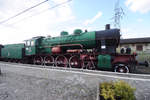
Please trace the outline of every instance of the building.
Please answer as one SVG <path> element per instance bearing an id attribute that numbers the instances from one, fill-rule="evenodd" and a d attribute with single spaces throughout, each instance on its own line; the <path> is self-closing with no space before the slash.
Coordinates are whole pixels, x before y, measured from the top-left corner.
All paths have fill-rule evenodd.
<path id="1" fill-rule="evenodd" d="M 137 38 L 123 39 L 120 40 L 120 44 L 118 48 L 119 51 L 120 49 L 121 48 L 129 48 L 127 47 L 131 48 L 132 52 L 143 53 L 150 53 L 150 37 L 146 37 L 148 38 Z"/>

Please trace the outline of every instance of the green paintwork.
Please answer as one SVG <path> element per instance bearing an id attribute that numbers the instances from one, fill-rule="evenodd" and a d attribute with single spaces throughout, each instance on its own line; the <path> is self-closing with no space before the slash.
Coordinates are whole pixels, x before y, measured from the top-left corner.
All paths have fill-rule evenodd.
<path id="1" fill-rule="evenodd" d="M 28 55 L 35 55 L 36 53 L 36 47 L 34 46 L 28 46 L 27 48 L 26 46 L 25 54 Z"/>
<path id="2" fill-rule="evenodd" d="M 51 53 L 51 47 L 59 45 L 72 44 L 79 44 L 83 45 L 84 50 L 85 49 L 88 49 L 96 47 L 95 36 L 95 32 L 86 32 L 82 33 L 74 35 L 67 35 L 56 37 L 51 37 L 43 39 L 41 45 L 42 47 L 41 52 L 44 53 L 48 54 Z M 70 49 L 73 47 L 67 46 L 62 48 L 66 49 Z M 75 48 L 80 48 L 79 46 Z"/>
<path id="3" fill-rule="evenodd" d="M 24 44 L 12 44 L 8 45 L 4 45 L 4 48 L 2 48 L 1 53 L 2 58 L 9 58 L 18 59 L 22 59 L 23 57 L 23 52 Z"/>
<path id="4" fill-rule="evenodd" d="M 44 37 L 38 37 L 34 38 L 31 39 L 27 40 L 26 39 L 25 50 L 25 54 L 28 56 L 33 55 L 40 54 L 42 49 L 41 46 L 41 42 L 43 38 Z"/>
<path id="5" fill-rule="evenodd" d="M 36 40 L 31 40 L 33 39 L 27 41 L 25 41 L 29 43 L 28 44 L 27 46 L 27 43 L 26 43 L 25 48 L 25 53 L 27 56 L 30 55 L 35 55 L 36 53 L 36 45 L 35 47 Z M 35 45 L 32 45 L 32 41 L 34 44 Z"/>
<path id="6" fill-rule="evenodd" d="M 109 55 L 99 55 L 98 58 L 98 67 L 99 69 L 104 68 L 108 69 L 111 68 L 111 56 Z"/>
<path id="7" fill-rule="evenodd" d="M 68 32 L 64 31 L 62 31 L 60 35 L 62 36 L 67 35 L 68 35 Z"/>
<path id="8" fill-rule="evenodd" d="M 78 35 L 82 33 L 82 30 L 81 29 L 77 29 L 75 30 L 74 31 L 74 35 Z"/>

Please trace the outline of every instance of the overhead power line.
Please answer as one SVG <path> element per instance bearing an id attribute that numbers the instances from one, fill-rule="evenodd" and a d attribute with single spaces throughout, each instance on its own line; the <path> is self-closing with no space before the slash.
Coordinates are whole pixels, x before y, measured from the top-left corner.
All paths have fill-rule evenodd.
<path id="1" fill-rule="evenodd" d="M 67 0 L 67 1 L 60 3 L 52 7 L 48 8 L 48 10 L 51 9 L 55 8 L 62 5 L 67 3 L 73 0 Z"/>
<path id="2" fill-rule="evenodd" d="M 28 16 L 24 18 L 23 18 L 20 20 L 16 22 L 15 22 L 11 24 L 15 24 L 19 22 L 23 21 L 27 19 L 41 14 L 49 10 L 51 10 L 55 8 L 63 5 L 73 0 L 67 0 L 67 1 L 57 4 L 51 7 L 41 11 L 40 12 L 30 16 Z"/>
<path id="3" fill-rule="evenodd" d="M 22 11 L 13 16 L 10 17 L 0 22 L 0 24 L 2 24 L 20 15 L 38 6 L 48 1 L 49 0 L 45 0 L 45 1 L 39 3 L 33 6 Z"/>

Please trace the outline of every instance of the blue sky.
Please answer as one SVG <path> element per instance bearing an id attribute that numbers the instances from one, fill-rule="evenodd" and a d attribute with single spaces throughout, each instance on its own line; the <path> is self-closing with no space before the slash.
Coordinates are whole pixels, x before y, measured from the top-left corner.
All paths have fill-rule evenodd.
<path id="1" fill-rule="evenodd" d="M 1 33 L 0 42 L 2 44 L 6 44 L 22 42 L 22 41 L 30 38 L 34 36 L 49 36 L 47 35 L 55 36 L 59 36 L 60 32 L 64 30 L 69 32 L 70 34 L 72 33 L 74 29 L 79 28 L 83 30 L 88 29 L 89 31 L 102 30 L 104 29 L 105 24 L 111 24 L 111 27 L 113 27 L 113 20 L 111 19 L 114 15 L 114 10 L 115 4 L 118 0 L 73 0 L 70 2 L 59 7 L 49 10 L 47 9 L 49 8 L 66 1 L 67 0 L 49 0 L 49 1 L 13 19 L 5 23 L 1 24 L 0 25 L 0 35 Z M 146 37 L 150 37 L 150 0 L 120 0 L 120 5 L 123 9 L 125 13 L 122 20 L 121 21 L 121 30 L 122 38 L 127 38 Z M 43 1 L 45 0 L 0 0 L 0 22 L 34 5 Z"/>
<path id="2" fill-rule="evenodd" d="M 124 11 L 125 15 L 124 15 L 122 20 L 121 21 L 122 37 L 125 38 L 143 37 L 150 37 L 150 0 L 142 0 L 139 2 L 140 0 L 120 0 L 120 7 L 122 7 Z M 98 12 L 102 12 L 102 16 L 99 18 L 93 23 L 88 26 L 90 26 L 95 28 L 98 29 L 98 27 L 101 27 L 108 23 L 111 23 L 109 24 L 113 25 L 113 19 L 110 19 L 114 16 L 114 12 L 115 4 L 117 1 L 118 0 L 94 0 L 94 2 L 91 0 L 76 0 L 75 2 L 74 0 L 73 8 L 74 12 L 79 19 L 83 20 L 92 18 Z M 127 7 L 126 3 L 128 2 L 131 1 L 131 2 Z M 142 4 L 141 1 L 146 2 Z M 140 7 L 138 9 L 138 7 L 136 8 L 136 5 Z M 141 7 L 140 6 L 139 3 L 141 3 Z M 78 5 L 82 5 L 83 6 L 78 6 Z M 143 5 L 146 5 L 144 8 Z M 132 6 L 135 6 L 135 7 L 132 8 Z"/>

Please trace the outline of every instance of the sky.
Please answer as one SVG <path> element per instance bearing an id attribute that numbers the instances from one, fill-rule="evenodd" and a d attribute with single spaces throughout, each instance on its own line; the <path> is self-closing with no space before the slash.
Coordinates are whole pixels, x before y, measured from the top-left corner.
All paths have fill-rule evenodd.
<path id="1" fill-rule="evenodd" d="M 0 0 L 0 40 L 0 44 L 4 44 L 19 43 L 36 36 L 59 36 L 61 31 L 68 31 L 70 35 L 71 34 L 73 33 L 74 29 L 82 29 L 83 31 L 86 29 L 89 31 L 95 31 L 104 30 L 106 24 L 111 24 L 111 27 L 114 28 L 114 16 L 115 12 L 114 11 L 117 0 L 73 0 L 67 3 L 52 9 L 49 8 L 53 7 L 59 4 L 68 1 L 66 0 L 49 0 L 41 5 L 30 10 L 24 13 L 23 14 L 3 23 L 1 23 L 3 21 L 19 13 L 20 12 L 37 4 L 44 1 L 45 0 Z M 125 14 L 124 14 L 120 24 L 121 25 L 120 30 L 121 28 L 121 38 L 131 38 L 146 37 L 150 37 L 150 0 L 120 0 L 120 5 L 119 5 L 123 10 Z"/>

